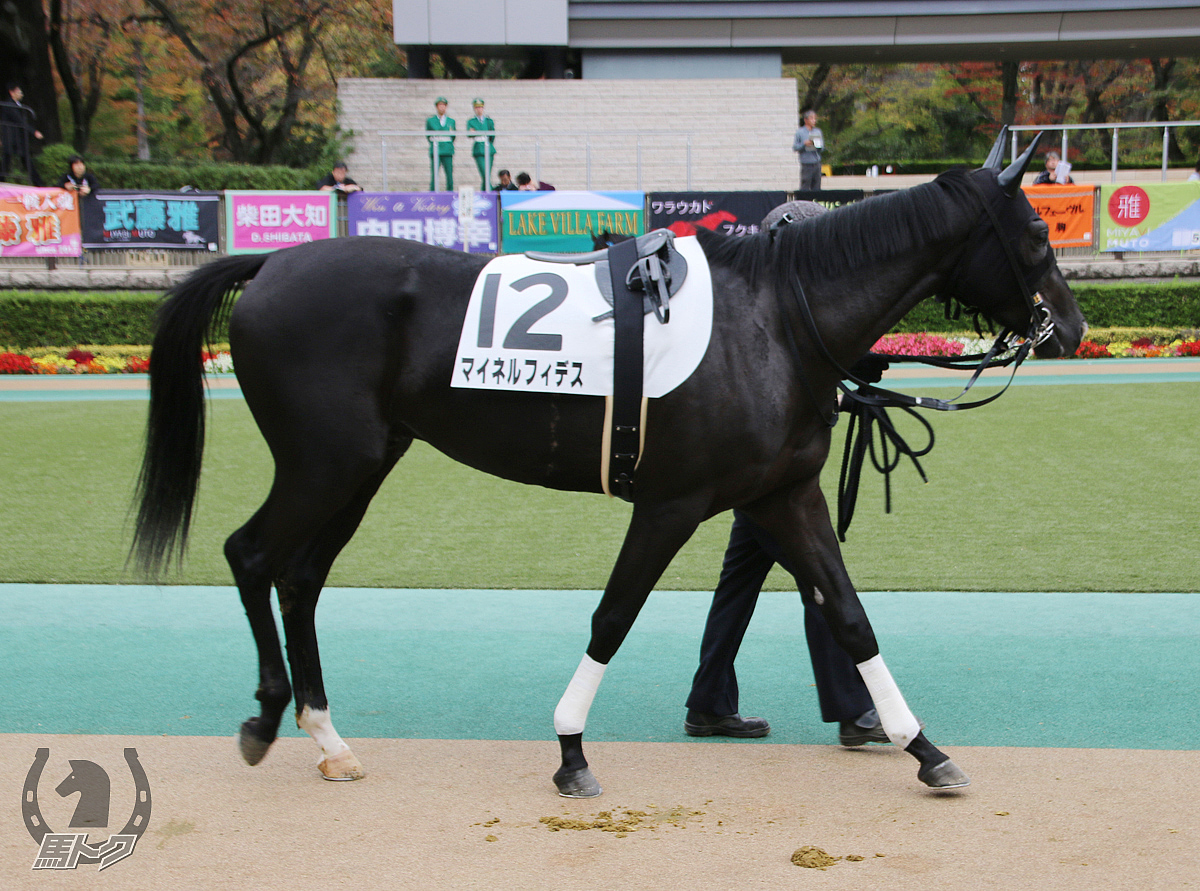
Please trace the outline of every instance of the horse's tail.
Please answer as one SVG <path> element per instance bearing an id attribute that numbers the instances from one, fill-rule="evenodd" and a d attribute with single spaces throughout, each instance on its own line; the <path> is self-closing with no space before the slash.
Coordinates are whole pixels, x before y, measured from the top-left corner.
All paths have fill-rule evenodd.
<path id="1" fill-rule="evenodd" d="M 228 257 L 208 263 L 169 291 L 158 311 L 149 372 L 150 400 L 145 449 L 135 495 L 137 516 L 130 557 L 147 575 L 156 576 L 175 555 L 181 559 L 186 545 L 201 468 L 205 431 L 205 400 L 202 350 L 227 314 L 241 285 L 255 276 L 267 260 L 268 254 Z"/>

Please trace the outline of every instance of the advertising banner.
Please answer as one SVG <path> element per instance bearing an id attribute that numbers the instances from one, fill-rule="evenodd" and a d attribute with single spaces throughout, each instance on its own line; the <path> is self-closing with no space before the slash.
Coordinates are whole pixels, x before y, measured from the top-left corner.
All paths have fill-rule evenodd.
<path id="1" fill-rule="evenodd" d="M 575 191 L 562 190 L 550 192 L 516 191 L 501 192 L 502 228 L 502 250 L 508 254 L 534 250 L 565 252 L 587 252 L 595 249 L 594 238 L 604 233 L 616 235 L 644 235 L 644 215 L 645 193 L 638 191 Z"/>
<path id="2" fill-rule="evenodd" d="M 260 253 L 337 236 L 337 193 L 332 191 L 226 191 L 226 252 L 230 254 Z"/>
<path id="3" fill-rule="evenodd" d="M 772 210 L 787 201 L 785 191 L 769 191 L 757 192 L 745 191 L 741 192 L 655 192 L 648 195 L 649 213 L 648 230 L 667 228 L 681 236 L 693 235 L 698 227 L 719 231 L 729 235 L 740 236 L 758 232 L 761 221 Z"/>
<path id="4" fill-rule="evenodd" d="M 1045 184 L 1022 187 L 1023 191 L 1036 212 L 1049 225 L 1051 246 L 1055 248 L 1091 246 L 1094 240 L 1095 187 L 1090 185 L 1067 185 Z"/>
<path id="5" fill-rule="evenodd" d="M 173 248 L 218 251 L 219 215 L 220 195 L 216 193 L 149 192 L 124 190 L 105 190 L 81 202 L 84 248 Z"/>
<path id="6" fill-rule="evenodd" d="M 80 256 L 82 252 L 79 211 L 74 193 L 56 188 L 36 188 L 0 183 L 0 256 L 15 257 L 37 257 Z"/>
<path id="7" fill-rule="evenodd" d="M 378 193 L 359 192 L 348 195 L 348 230 L 351 235 L 402 238 L 462 251 L 477 253 L 497 253 L 499 246 L 499 204 L 496 194 L 476 191 L 470 194 L 470 215 L 460 214 L 460 192 Z"/>
<path id="8" fill-rule="evenodd" d="M 1200 182 L 1192 182 L 1133 185 L 1104 184 L 1100 187 L 1100 251 L 1174 251 L 1200 248 Z"/>

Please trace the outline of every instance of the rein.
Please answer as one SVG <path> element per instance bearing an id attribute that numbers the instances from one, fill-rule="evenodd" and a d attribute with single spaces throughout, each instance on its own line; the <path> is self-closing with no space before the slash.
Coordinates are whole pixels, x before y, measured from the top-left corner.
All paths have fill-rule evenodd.
<path id="1" fill-rule="evenodd" d="M 935 440 L 933 428 L 915 409 L 954 411 L 977 408 L 995 401 L 1009 389 L 1019 368 L 1032 349 L 1053 335 L 1054 323 L 1043 298 L 1027 282 L 1012 244 L 1003 237 L 1001 223 L 994 209 L 975 181 L 969 181 L 982 203 L 983 214 L 948 280 L 953 285 L 962 277 L 963 265 L 977 243 L 992 233 L 1003 245 L 1006 259 L 1021 288 L 1022 295 L 1030 311 L 1030 326 L 1023 338 L 1010 327 L 1002 330 L 986 353 L 951 358 L 930 356 L 890 356 L 870 352 L 849 371 L 831 354 L 819 332 L 800 278 L 794 271 L 791 276 L 791 291 L 810 337 L 825 360 L 839 375 L 837 386 L 843 393 L 839 407 L 850 415 L 838 488 L 838 538 L 842 542 L 854 516 L 863 463 L 869 451 L 874 468 L 884 476 L 886 513 L 891 513 L 890 475 L 904 457 L 908 457 L 925 483 L 928 479 L 919 460 L 932 450 Z M 968 371 L 977 362 L 972 375 L 960 393 L 949 400 L 912 396 L 875 385 L 891 361 L 915 362 L 945 368 Z M 990 396 L 969 402 L 960 402 L 987 368 L 1012 366 L 1012 373 L 1002 389 Z M 887 408 L 899 408 L 920 422 L 928 435 L 928 442 L 918 450 L 911 447 L 887 415 Z M 788 342 L 809 395 L 819 407 L 807 377 L 791 324 L 785 326 Z M 831 427 L 837 423 L 838 409 L 824 420 Z"/>

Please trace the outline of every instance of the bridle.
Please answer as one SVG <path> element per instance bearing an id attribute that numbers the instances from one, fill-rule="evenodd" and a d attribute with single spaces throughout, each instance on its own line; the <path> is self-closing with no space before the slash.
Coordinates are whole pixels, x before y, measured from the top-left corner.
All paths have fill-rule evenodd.
<path id="1" fill-rule="evenodd" d="M 952 300 L 986 317 L 990 307 L 962 298 L 971 278 L 970 269 L 992 240 L 1002 246 L 1005 260 L 1018 285 L 1031 317 L 1024 334 L 1005 326 L 985 353 L 950 358 L 929 356 L 895 356 L 869 353 L 854 366 L 864 374 L 858 375 L 842 366 L 829 350 L 819 332 L 799 276 L 793 270 L 790 289 L 809 336 L 826 363 L 832 366 L 839 376 L 837 386 L 843 393 L 839 407 L 850 416 L 839 483 L 837 532 L 842 542 L 853 517 L 863 462 L 869 450 L 873 465 L 885 478 L 885 512 L 891 509 L 890 475 L 904 455 L 910 459 L 923 480 L 928 481 L 919 460 L 933 449 L 935 436 L 931 424 L 915 410 L 955 411 L 981 407 L 998 399 L 1011 386 L 1018 368 L 1033 349 L 1054 335 L 1055 327 L 1050 307 L 1035 286 L 1054 261 L 1048 247 L 1045 259 L 1027 269 L 1023 267 L 996 211 L 998 200 L 1010 200 L 1000 188 L 990 199 L 972 177 L 966 180 L 982 204 L 978 220 L 939 292 L 949 308 Z M 961 392 L 950 400 L 912 396 L 875 385 L 892 361 L 919 363 L 948 369 L 975 370 Z M 986 398 L 960 403 L 987 368 L 1012 367 L 1012 373 L 1002 389 Z M 911 448 L 887 415 L 887 408 L 898 408 L 915 418 L 927 431 L 928 442 L 922 448 Z M 792 325 L 785 324 L 788 342 L 805 387 L 819 411 L 821 404 L 808 381 Z M 824 418 L 830 427 L 837 423 L 838 409 Z M 876 450 L 874 430 L 879 430 L 880 448 Z M 793 221 L 786 214 L 777 226 Z"/>

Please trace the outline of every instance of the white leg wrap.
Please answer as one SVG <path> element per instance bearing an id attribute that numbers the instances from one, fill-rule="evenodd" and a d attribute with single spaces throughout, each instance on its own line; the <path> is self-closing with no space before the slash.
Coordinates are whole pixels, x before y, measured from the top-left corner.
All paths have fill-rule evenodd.
<path id="1" fill-rule="evenodd" d="M 324 758 L 331 758 L 344 751 L 349 750 L 349 746 L 345 743 L 333 727 L 328 710 L 315 710 L 306 705 L 297 719 L 298 727 L 308 733 L 320 747 Z"/>
<path id="2" fill-rule="evenodd" d="M 880 655 L 856 665 L 871 695 L 879 714 L 882 725 L 891 742 L 902 750 L 921 732 L 919 723 L 908 707 L 898 687 Z"/>
<path id="3" fill-rule="evenodd" d="M 582 733 L 585 727 L 587 716 L 606 667 L 585 654 L 555 710 L 554 717 L 555 732 L 560 735 L 569 735 Z"/>

